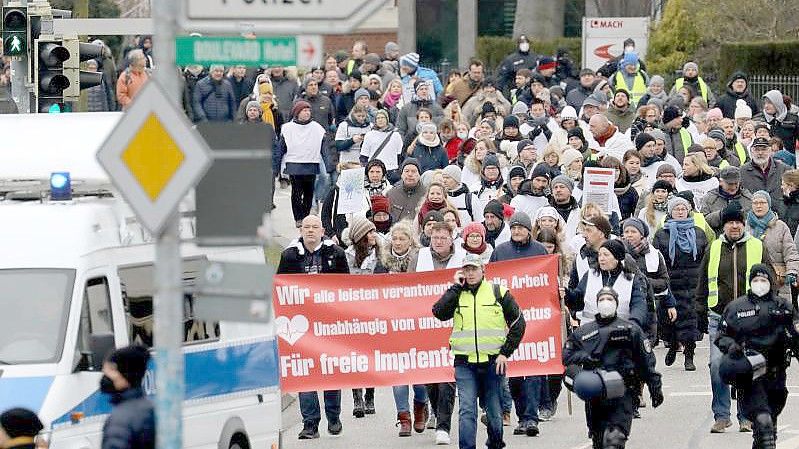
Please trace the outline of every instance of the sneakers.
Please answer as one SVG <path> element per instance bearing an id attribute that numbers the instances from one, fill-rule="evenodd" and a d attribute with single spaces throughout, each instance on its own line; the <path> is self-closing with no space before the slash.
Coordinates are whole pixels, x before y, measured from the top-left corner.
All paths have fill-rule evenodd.
<path id="1" fill-rule="evenodd" d="M 517 427 L 513 430 L 513 435 L 526 435 L 527 423 L 523 422 L 520 422 Z"/>
<path id="2" fill-rule="evenodd" d="M 639 409 L 636 407 L 633 411 L 633 418 L 636 419 L 640 419 L 641 417 L 641 415 Z"/>
<path id="3" fill-rule="evenodd" d="M 724 433 L 728 427 L 732 427 L 732 422 L 728 419 L 717 419 L 711 428 L 710 433 Z"/>
<path id="4" fill-rule="evenodd" d="M 552 417 L 552 413 L 549 409 L 545 408 L 539 410 L 538 414 L 539 420 L 545 422 L 550 421 Z"/>
<path id="5" fill-rule="evenodd" d="M 428 420 L 429 415 L 429 411 L 426 403 L 420 403 L 414 402 L 413 419 L 413 429 L 418 433 L 424 432 L 426 424 Z"/>
<path id="6" fill-rule="evenodd" d="M 752 422 L 744 419 L 739 422 L 739 432 L 743 432 L 750 433 L 752 432 Z"/>
<path id="7" fill-rule="evenodd" d="M 672 345 L 669 349 L 665 357 L 665 358 L 664 362 L 666 366 L 672 366 L 675 362 L 676 359 L 677 349 L 676 345 Z"/>
<path id="8" fill-rule="evenodd" d="M 503 417 L 502 421 L 503 423 L 503 427 L 506 427 L 511 425 L 511 416 L 510 412 L 503 412 Z"/>
<path id="9" fill-rule="evenodd" d="M 483 425 L 488 426 L 488 421 L 487 414 L 486 412 L 482 412 L 480 419 L 480 421 Z"/>
<path id="10" fill-rule="evenodd" d="M 319 435 L 317 426 L 312 424 L 306 423 L 301 431 L 298 436 L 298 439 L 302 440 L 313 439 L 317 439 L 320 437 Z"/>
<path id="11" fill-rule="evenodd" d="M 537 423 L 531 421 L 527 423 L 526 428 L 526 435 L 529 437 L 534 437 L 538 435 L 539 433 L 539 429 Z"/>
<path id="12" fill-rule="evenodd" d="M 397 424 L 400 428 L 399 433 L 399 437 L 410 437 L 412 433 L 411 432 L 411 423 L 410 412 L 399 412 L 397 418 L 398 422 Z"/>
<path id="13" fill-rule="evenodd" d="M 370 415 L 372 415 L 376 413 L 375 409 L 374 400 L 373 398 L 367 398 L 365 401 L 365 405 L 364 410 L 365 408 L 365 414 Z"/>
<path id="14" fill-rule="evenodd" d="M 435 440 L 435 444 L 438 445 L 449 445 L 451 442 L 449 434 L 446 431 L 442 430 L 437 430 L 436 433 Z"/>
<path id="15" fill-rule="evenodd" d="M 340 420 L 333 422 L 328 422 L 328 433 L 332 435 L 339 435 L 342 431 L 342 424 Z"/>

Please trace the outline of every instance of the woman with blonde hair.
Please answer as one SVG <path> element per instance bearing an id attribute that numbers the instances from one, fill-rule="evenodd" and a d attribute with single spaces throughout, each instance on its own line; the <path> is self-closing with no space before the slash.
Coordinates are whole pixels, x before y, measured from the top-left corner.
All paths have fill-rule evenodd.
<path id="1" fill-rule="evenodd" d="M 471 190 L 476 190 L 480 188 L 481 184 L 482 165 L 485 158 L 489 153 L 496 153 L 496 147 L 493 139 L 478 139 L 473 149 L 465 159 L 462 172 L 461 182 Z"/>
<path id="2" fill-rule="evenodd" d="M 680 192 L 688 190 L 692 192 L 694 196 L 694 203 L 701 205 L 703 198 L 707 192 L 717 189 L 719 186 L 719 182 L 715 176 L 715 170 L 708 164 L 705 153 L 695 152 L 685 155 L 683 162 L 683 175 L 677 178 L 675 185 L 676 190 Z"/>
<path id="3" fill-rule="evenodd" d="M 424 217 L 431 211 L 435 210 L 441 212 L 442 214 L 448 209 L 452 209 L 456 210 L 449 201 L 447 195 L 445 186 L 438 182 L 434 182 L 429 185 L 426 194 L 418 209 L 418 215 L 417 217 L 419 226 L 421 227 Z"/>
<path id="4" fill-rule="evenodd" d="M 531 233 L 532 237 L 536 239 L 539 233 L 544 230 L 550 230 L 556 234 L 560 242 L 559 246 L 563 246 L 566 238 L 565 231 L 566 223 L 556 209 L 551 206 L 546 206 L 539 209 L 538 212 L 534 218 Z"/>

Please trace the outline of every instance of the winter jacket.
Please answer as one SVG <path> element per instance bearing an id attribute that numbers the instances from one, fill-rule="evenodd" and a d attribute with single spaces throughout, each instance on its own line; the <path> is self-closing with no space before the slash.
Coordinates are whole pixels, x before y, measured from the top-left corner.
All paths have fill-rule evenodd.
<path id="1" fill-rule="evenodd" d="M 459 104 L 464 105 L 473 95 L 477 93 L 482 86 L 482 82 L 477 83 L 472 81 L 470 77 L 467 75 L 450 84 L 451 92 L 451 96 L 458 100 Z"/>
<path id="2" fill-rule="evenodd" d="M 148 81 L 150 76 L 147 70 L 145 70 L 140 73 L 136 73 L 126 68 L 119 76 L 116 86 L 117 100 L 121 109 L 124 110 L 128 108 L 138 92 L 143 88 L 144 84 Z"/>
<path id="3" fill-rule="evenodd" d="M 584 102 L 586 98 L 592 94 L 594 90 L 593 87 L 586 88 L 581 85 L 569 91 L 566 97 L 566 102 L 568 105 L 573 107 L 576 111 L 580 111 Z"/>
<path id="4" fill-rule="evenodd" d="M 413 220 L 416 215 L 418 206 L 426 194 L 426 189 L 419 183 L 410 189 L 404 186 L 403 181 L 399 181 L 390 189 L 387 195 L 391 205 L 391 210 L 390 214 L 393 222 L 396 223 L 403 219 Z"/>
<path id="5" fill-rule="evenodd" d="M 699 270 L 704 256 L 708 250 L 710 242 L 704 231 L 700 228 L 695 226 L 697 254 L 695 260 L 691 254 L 680 251 L 679 246 L 676 250 L 674 259 L 670 258 L 669 247 L 670 230 L 662 228 L 656 232 L 652 245 L 661 252 L 669 275 L 669 290 L 676 301 L 677 319 L 674 323 L 667 323 L 665 339 L 673 335 L 674 340 L 684 342 L 696 341 L 700 336 L 697 319 L 695 301 L 695 292 L 700 274 Z"/>
<path id="6" fill-rule="evenodd" d="M 772 135 L 780 138 L 783 142 L 783 147 L 790 152 L 794 152 L 797 139 L 799 139 L 799 116 L 789 111 L 778 91 L 772 90 L 765 94 L 769 101 L 776 106 L 777 110 L 775 116 L 770 118 L 766 116 L 764 110 L 753 116 L 753 120 L 765 122 L 770 125 Z"/>
<path id="7" fill-rule="evenodd" d="M 367 132 L 361 145 L 360 154 L 362 165 L 366 164 L 380 147 L 387 138 L 390 139 L 375 158 L 382 161 L 385 166 L 386 170 L 397 170 L 399 158 L 403 152 L 403 142 L 400 134 L 394 127 L 389 124 L 388 127 L 380 130 L 373 128 Z"/>
<path id="8" fill-rule="evenodd" d="M 771 260 L 771 265 L 775 273 L 779 273 L 783 275 L 787 273 L 799 274 L 799 253 L 793 239 L 794 235 L 785 222 L 775 215 L 769 222 L 765 232 L 760 238 L 764 246 L 764 251 L 768 253 Z M 779 293 L 790 295 L 790 288 L 782 288 Z M 746 230 L 749 231 L 748 225 Z"/>
<path id="9" fill-rule="evenodd" d="M 718 98 L 716 105 L 717 108 L 721 110 L 724 117 L 734 119 L 734 115 L 737 100 L 741 99 L 745 101 L 747 105 L 751 108 L 753 116 L 759 112 L 760 108 L 757 100 L 753 97 L 749 88 L 749 81 L 743 72 L 734 72 L 726 87 L 726 92 Z M 737 93 L 733 91 L 732 86 L 733 81 L 742 77 L 747 82 L 747 88 L 741 93 Z"/>
<path id="10" fill-rule="evenodd" d="M 748 282 L 747 276 L 746 249 L 745 242 L 755 237 L 746 232 L 743 237 L 734 242 L 730 242 L 724 233 L 717 238 L 721 241 L 721 251 L 717 284 L 718 288 L 718 303 L 709 310 L 721 315 L 726 305 L 745 292 L 745 287 Z M 698 281 L 695 293 L 696 305 L 700 320 L 704 319 L 708 312 L 708 298 L 709 294 L 708 277 L 708 266 L 711 252 L 709 248 L 704 255 L 697 276 Z M 770 265 L 771 261 L 769 253 L 763 248 L 762 259 L 758 262 Z M 735 259 L 735 266 L 732 265 Z M 737 291 L 738 295 L 733 294 Z"/>
<path id="11" fill-rule="evenodd" d="M 219 81 L 215 81 L 209 76 L 197 82 L 194 93 L 194 100 L 193 104 L 195 117 L 197 122 L 214 121 L 224 122 L 226 121 L 231 122 L 235 120 L 238 104 L 232 87 L 228 80 L 224 78 Z"/>
<path id="12" fill-rule="evenodd" d="M 445 151 L 440 144 L 435 147 L 429 147 L 425 145 L 419 140 L 417 138 L 416 146 L 411 156 L 419 162 L 420 173 L 423 173 L 429 170 L 442 169 L 448 165 L 448 159 Z"/>
<path id="13" fill-rule="evenodd" d="M 628 150 L 635 149 L 635 147 L 631 140 L 619 130 L 617 129 L 613 135 L 602 144 L 598 142 L 596 144 L 596 148 L 591 148 L 598 150 L 598 152 L 604 155 L 612 156 L 620 161 L 623 161 L 623 156 Z"/>
<path id="14" fill-rule="evenodd" d="M 193 122 L 199 121 L 198 120 L 194 112 L 193 102 L 195 89 L 198 82 L 208 76 L 207 72 L 203 70 L 197 76 L 187 69 L 183 73 L 184 82 L 183 93 L 183 107 L 186 112 L 188 117 Z"/>
<path id="15" fill-rule="evenodd" d="M 303 244 L 302 238 L 298 238 L 290 243 L 288 247 L 282 252 L 280 262 L 277 270 L 277 274 L 306 274 L 306 265 L 315 254 L 309 253 Z M 320 259 L 321 273 L 334 273 L 349 274 L 349 267 L 344 250 L 329 240 L 324 239 L 317 251 Z"/>
<path id="16" fill-rule="evenodd" d="M 617 197 L 621 214 L 621 220 L 624 220 L 630 217 L 634 214 L 639 197 L 637 190 L 628 183 L 625 187 L 615 188 L 614 191 Z"/>
<path id="17" fill-rule="evenodd" d="M 424 108 L 429 109 L 432 113 L 433 122 L 437 125 L 444 119 L 444 112 L 440 105 L 431 100 L 426 100 L 415 98 L 403 106 L 398 113 L 397 122 L 397 129 L 404 137 L 411 133 L 416 132 L 417 121 L 416 116 L 419 109 Z"/>
<path id="18" fill-rule="evenodd" d="M 345 250 L 345 254 L 348 264 L 350 274 L 356 274 L 365 275 L 374 274 L 376 268 L 379 260 L 376 250 L 372 249 L 370 253 L 359 266 L 356 263 L 355 245 L 349 247 Z"/>
<path id="19" fill-rule="evenodd" d="M 277 78 L 272 76 L 272 83 L 274 95 L 277 100 L 278 109 L 283 117 L 284 122 L 290 121 L 291 117 L 290 112 L 295 99 L 299 94 L 300 88 L 297 82 L 284 77 Z"/>
<path id="20" fill-rule="evenodd" d="M 602 284 L 605 286 L 613 286 L 619 276 L 629 275 L 619 266 L 616 271 L 610 272 L 591 269 L 589 272 L 582 276 L 576 288 L 566 290 L 565 305 L 573 312 L 578 312 L 583 311 L 587 302 L 596 301 L 596 298 L 585 298 L 588 284 L 588 278 L 598 273 L 602 278 Z M 646 294 L 645 283 L 640 273 L 636 270 L 631 281 L 633 282 L 629 304 L 629 319 L 643 328 L 648 322 L 648 310 L 645 295 Z"/>
<path id="21" fill-rule="evenodd" d="M 538 55 L 530 52 L 522 52 L 518 49 L 507 56 L 501 61 L 497 70 L 497 80 L 499 89 L 504 93 L 508 93 L 511 88 L 515 86 L 515 76 L 517 71 L 524 68 L 534 70 L 537 64 Z"/>
<path id="22" fill-rule="evenodd" d="M 461 183 L 457 189 L 447 192 L 450 204 L 458 210 L 460 221 L 462 227 L 472 222 L 483 222 L 484 203 L 475 193 L 471 192 L 465 184 Z"/>
<path id="23" fill-rule="evenodd" d="M 771 208 L 781 216 L 784 209 L 783 197 L 781 188 L 782 174 L 791 169 L 782 162 L 770 157 L 770 159 L 765 173 L 751 161 L 744 164 L 741 168 L 741 187 L 753 192 L 760 190 L 764 190 L 768 192 L 772 199 L 772 204 Z"/>
<path id="24" fill-rule="evenodd" d="M 705 217 L 707 222 L 717 234 L 721 233 L 722 227 L 720 215 L 726 206 L 733 201 L 737 201 L 740 205 L 743 211 L 747 211 L 751 209 L 752 203 L 752 195 L 746 188 L 740 188 L 738 192 L 733 197 L 722 193 L 722 188 L 720 187 L 709 192 L 704 196 L 700 211 Z"/>
<path id="25" fill-rule="evenodd" d="M 692 137 L 690 137 L 690 133 L 688 133 L 689 138 L 687 143 L 688 147 L 683 144 L 683 136 L 681 130 L 684 128 L 680 127 L 676 129 L 662 129 L 667 138 L 665 142 L 666 149 L 666 153 L 672 156 L 677 160 L 681 167 L 686 153 L 689 146 L 694 143 Z"/>
<path id="26" fill-rule="evenodd" d="M 547 255 L 546 250 L 541 243 L 529 238 L 526 243 L 519 243 L 511 240 L 497 245 L 492 254 L 490 260 L 492 262 L 518 259 L 527 257 Z"/>
<path id="27" fill-rule="evenodd" d="M 353 137 L 357 135 L 363 136 L 371 129 L 371 125 L 367 119 L 362 123 L 356 123 L 351 113 L 349 118 L 338 125 L 335 137 L 335 145 L 338 152 L 340 163 L 347 162 L 360 162 L 360 155 L 361 143 L 355 143 Z"/>
<path id="28" fill-rule="evenodd" d="M 512 107 L 510 103 L 499 90 L 495 90 L 494 93 L 489 95 L 482 90 L 480 90 L 469 99 L 462 107 L 462 114 L 468 125 L 475 125 L 475 120 L 482 112 L 482 107 L 485 102 L 491 103 L 495 107 L 497 116 L 506 116 L 510 114 Z"/>
<path id="29" fill-rule="evenodd" d="M 116 393 L 111 396 L 112 410 L 103 427 L 102 449 L 150 449 L 155 448 L 155 434 L 156 430 L 154 406 L 144 394 L 142 387 L 133 387 L 121 392 Z"/>
<path id="30" fill-rule="evenodd" d="M 784 208 L 782 214 L 778 214 L 780 219 L 786 223 L 790 231 L 791 235 L 795 235 L 799 224 L 799 190 L 795 190 L 787 196 L 782 195 Z"/>
<path id="31" fill-rule="evenodd" d="M 417 82 L 420 80 L 426 82 L 431 86 L 430 90 L 431 98 L 434 100 L 442 94 L 444 88 L 436 72 L 431 69 L 419 66 L 413 74 L 405 75 L 400 78 L 403 85 L 403 97 L 407 103 L 414 96 L 413 93 L 415 89 L 415 85 L 413 85 L 412 80 L 417 77 Z"/>
<path id="32" fill-rule="evenodd" d="M 252 92 L 256 80 L 246 75 L 242 78 L 238 79 L 234 76 L 229 76 L 226 78 L 230 83 L 234 93 L 234 97 L 238 103 L 245 98 L 247 98 Z"/>
<path id="33" fill-rule="evenodd" d="M 625 133 L 629 129 L 636 117 L 636 110 L 631 106 L 629 106 L 623 110 L 619 109 L 612 103 L 604 114 L 612 124 L 616 125 L 620 133 Z"/>

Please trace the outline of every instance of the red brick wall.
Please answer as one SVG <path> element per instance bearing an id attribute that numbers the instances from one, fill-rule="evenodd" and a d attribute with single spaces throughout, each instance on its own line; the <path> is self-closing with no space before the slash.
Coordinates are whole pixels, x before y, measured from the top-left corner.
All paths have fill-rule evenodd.
<path id="1" fill-rule="evenodd" d="M 345 50 L 349 53 L 351 51 L 353 43 L 358 40 L 362 40 L 366 41 L 369 51 L 382 55 L 384 51 L 385 44 L 390 41 L 397 42 L 397 32 L 378 32 L 374 33 L 362 33 L 343 35 L 324 35 L 324 46 L 325 54 L 333 54 L 339 50 Z"/>

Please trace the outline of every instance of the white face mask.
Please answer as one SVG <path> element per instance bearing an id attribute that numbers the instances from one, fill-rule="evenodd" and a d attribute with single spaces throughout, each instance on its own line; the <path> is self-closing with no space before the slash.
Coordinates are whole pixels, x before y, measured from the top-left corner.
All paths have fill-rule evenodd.
<path id="1" fill-rule="evenodd" d="M 750 289 L 752 293 L 759 297 L 764 296 L 769 293 L 770 289 L 770 282 L 767 280 L 756 279 L 758 280 L 752 280 L 750 285 Z"/>
<path id="2" fill-rule="evenodd" d="M 624 49 L 625 53 L 631 53 L 635 51 L 635 47 L 633 46 L 626 46 Z"/>
<path id="3" fill-rule="evenodd" d="M 519 50 L 522 52 L 528 52 L 530 48 L 530 47 L 529 43 L 525 42 L 523 42 L 519 44 Z"/>
<path id="4" fill-rule="evenodd" d="M 600 317 L 607 318 L 613 317 L 616 314 L 617 308 L 615 301 L 611 300 L 602 300 L 598 302 L 597 306 Z"/>
<path id="5" fill-rule="evenodd" d="M 468 132 L 466 132 L 462 131 L 457 133 L 458 138 L 465 140 L 468 136 Z"/>

